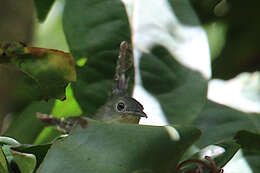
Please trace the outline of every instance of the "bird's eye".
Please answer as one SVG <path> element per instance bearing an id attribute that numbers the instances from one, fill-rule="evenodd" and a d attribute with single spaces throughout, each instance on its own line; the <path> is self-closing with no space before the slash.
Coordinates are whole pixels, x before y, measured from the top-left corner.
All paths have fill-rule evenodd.
<path id="1" fill-rule="evenodd" d="M 125 104 L 121 102 L 120 101 L 117 105 L 117 110 L 121 112 L 122 111 L 125 109 Z"/>

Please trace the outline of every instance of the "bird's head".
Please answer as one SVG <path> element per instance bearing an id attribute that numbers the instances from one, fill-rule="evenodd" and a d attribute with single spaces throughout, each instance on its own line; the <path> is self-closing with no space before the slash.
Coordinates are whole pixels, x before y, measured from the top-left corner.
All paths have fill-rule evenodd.
<path id="1" fill-rule="evenodd" d="M 147 115 L 143 112 L 143 106 L 138 101 L 131 97 L 125 96 L 121 96 L 119 97 L 113 98 L 106 104 L 97 112 L 97 119 L 99 119 L 106 122 L 110 122 L 129 123 L 138 123 L 141 117 L 146 117 L 147 119 Z M 102 112 L 102 116 L 101 114 Z"/>

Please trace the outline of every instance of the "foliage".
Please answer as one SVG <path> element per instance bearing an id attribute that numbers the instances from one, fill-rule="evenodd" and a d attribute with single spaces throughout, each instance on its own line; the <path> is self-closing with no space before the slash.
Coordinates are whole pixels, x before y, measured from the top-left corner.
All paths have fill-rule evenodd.
<path id="1" fill-rule="evenodd" d="M 63 30 L 71 53 L 66 53 L 58 50 L 28 46 L 20 42 L 1 42 L 0 47 L 0 123 L 3 126 L 1 135 L 9 137 L 0 137 L 0 172 L 7 173 L 32 173 L 76 172 L 151 173 L 170 173 L 175 171 L 179 163 L 189 160 L 194 160 L 201 163 L 205 156 L 210 156 L 218 171 L 226 165 L 240 149 L 253 170 L 257 172 L 258 166 L 254 160 L 259 158 L 260 125 L 258 113 L 251 114 L 242 112 L 214 102 L 207 99 L 207 90 L 210 73 L 210 57 L 202 54 L 196 49 L 189 49 L 195 45 L 207 49 L 207 41 L 200 20 L 205 24 L 214 21 L 220 21 L 229 25 L 226 35 L 229 44 L 234 41 L 232 34 L 241 35 L 233 32 L 234 28 L 239 25 L 236 17 L 239 13 L 239 5 L 230 0 L 229 4 L 235 4 L 229 14 L 220 19 L 213 14 L 212 9 L 219 2 L 214 0 L 203 3 L 195 0 L 190 2 L 185 0 L 168 0 L 160 1 L 156 0 L 142 1 L 120 0 L 66 0 L 63 12 Z M 98 109 L 105 103 L 111 90 L 119 48 L 121 41 L 131 42 L 134 52 L 135 73 L 131 73 L 130 89 L 129 94 L 133 93 L 134 80 L 136 86 L 142 87 L 157 100 L 168 122 L 168 126 L 159 126 L 123 124 L 108 124 L 90 119 Z M 35 116 L 37 112 L 52 114 L 57 117 L 76 116 L 82 114 L 87 117 L 88 125 L 86 129 L 77 126 L 69 136 L 63 136 L 53 128 L 45 128 Z M 234 69 L 238 68 L 235 63 L 232 69 L 225 68 L 228 74 L 222 73 L 220 67 L 223 62 L 228 68 L 231 63 L 225 63 L 223 59 L 233 58 L 237 55 L 249 55 L 241 49 L 234 55 L 230 53 L 237 49 L 237 44 L 231 44 L 213 59 L 213 77 L 229 78 L 242 71 L 252 71 L 253 67 L 250 62 L 248 68 Z M 35 0 L 37 15 L 40 22 L 44 21 L 54 1 Z M 190 164 L 179 169 L 183 172 L 194 171 L 201 168 L 206 172 L 212 172 L 206 167 L 200 168 L 195 164 Z M 206 63 L 200 64 L 195 62 L 191 60 L 195 58 Z M 199 15 L 198 19 L 193 7 Z M 257 49 L 251 47 L 248 51 Z M 202 42 L 198 44 L 198 37 Z"/>

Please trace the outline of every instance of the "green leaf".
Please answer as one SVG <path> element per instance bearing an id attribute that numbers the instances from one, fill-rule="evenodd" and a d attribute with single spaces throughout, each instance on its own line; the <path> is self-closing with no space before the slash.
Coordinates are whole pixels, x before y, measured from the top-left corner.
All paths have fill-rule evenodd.
<path id="1" fill-rule="evenodd" d="M 87 129 L 82 129 L 79 127 L 73 130 L 71 135 L 60 141 L 56 141 L 48 152 L 43 162 L 38 170 L 38 173 L 47 173 L 61 172 L 65 173 L 74 172 L 81 173 L 90 172 L 94 173 L 97 172 L 116 173 L 141 171 L 160 172 L 168 173 L 172 172 L 185 151 L 186 151 L 188 147 L 198 139 L 200 135 L 200 131 L 193 127 L 188 127 L 176 126 L 175 128 L 170 126 L 163 127 L 153 126 L 147 126 L 127 124 L 107 124 L 89 119 L 88 118 L 89 124 Z"/>
<path id="2" fill-rule="evenodd" d="M 2 150 L 2 148 L 0 148 L 0 172 L 3 173 L 8 173 L 8 169 L 7 162 L 6 158 Z"/>
<path id="3" fill-rule="evenodd" d="M 0 146 L 5 145 L 3 144 L 15 146 L 16 145 L 20 145 L 20 143 L 14 139 L 9 137 L 1 136 L 0 137 Z"/>
<path id="4" fill-rule="evenodd" d="M 220 1 L 222 0 L 211 0 L 205 1 L 191 0 L 192 5 L 195 10 L 197 14 L 200 18 L 200 20 L 203 24 L 214 20 L 217 20 L 218 18 L 214 12 L 214 10 L 217 4 L 222 2 Z"/>
<path id="5" fill-rule="evenodd" d="M 37 16 L 40 22 L 42 22 L 46 19 L 47 15 L 55 1 L 56 0 L 34 0 L 34 3 L 36 8 Z"/>
<path id="6" fill-rule="evenodd" d="M 168 0 L 168 2 L 174 13 L 180 22 L 184 24 L 189 26 L 193 25 L 197 26 L 200 25 L 200 22 L 193 8 L 188 0 Z"/>
<path id="7" fill-rule="evenodd" d="M 260 143 L 260 134 L 258 133 L 254 133 L 249 131 L 243 130 L 240 131 L 236 134 L 234 138 L 238 144 L 240 144 L 242 149 L 247 150 L 245 151 L 256 152 L 259 154 L 260 154 L 260 147 L 259 149 Z"/>
<path id="8" fill-rule="evenodd" d="M 42 162 L 47 152 L 51 146 L 51 144 L 45 144 L 43 145 L 21 145 L 14 147 L 11 148 L 12 150 L 17 151 L 22 153 L 26 153 L 33 154 L 36 158 L 37 161 L 36 170 Z"/>
<path id="9" fill-rule="evenodd" d="M 11 138 L 7 137 L 0 137 L 0 143 L 2 143 L 2 147 L 0 149 L 0 170 L 4 167 L 8 168 L 12 171 L 15 172 L 28 173 L 33 172 L 36 167 L 37 169 L 43 160 L 47 152 L 51 145 L 52 144 L 38 145 L 30 145 L 20 144 L 15 140 Z M 7 165 L 7 160 L 8 162 L 8 167 Z M 37 162 L 36 164 L 36 160 L 37 158 Z"/>
<path id="10" fill-rule="evenodd" d="M 170 0 L 162 1 L 153 0 L 149 1 L 135 1 L 132 3 L 134 12 L 131 23 L 133 23 L 133 37 L 136 55 L 135 60 L 137 68 L 140 67 L 137 72 L 141 71 L 141 79 L 136 77 L 137 85 L 143 85 L 144 89 L 150 93 L 159 103 L 169 123 L 185 124 L 190 123 L 195 119 L 203 107 L 206 101 L 207 89 L 207 79 L 210 75 L 210 60 L 208 52 L 208 44 L 206 40 L 206 36 L 192 7 L 187 0 Z M 150 14 L 156 14 L 153 16 Z"/>
<path id="11" fill-rule="evenodd" d="M 99 0 L 94 1 L 92 0 L 67 0 L 66 6 L 65 6 L 63 19 L 64 23 L 64 30 L 70 50 L 77 61 L 81 59 L 87 59 L 86 65 L 82 67 L 77 66 L 77 82 L 72 84 L 74 95 L 83 111 L 88 115 L 93 115 L 99 107 L 104 104 L 112 87 L 112 81 L 115 71 L 116 62 L 119 51 L 119 46 L 122 41 L 126 41 L 130 43 L 130 28 L 124 5 L 120 0 L 111 0 L 107 1 Z M 134 80 L 133 76 L 130 80 Z"/>
<path id="12" fill-rule="evenodd" d="M 200 139 L 196 144 L 200 147 L 202 147 L 225 140 L 229 140 L 233 138 L 237 132 L 243 129 L 250 130 L 254 132 L 258 132 L 260 127 L 260 118 L 258 114 L 248 114 L 228 107 L 223 105 L 218 104 L 212 101 L 208 100 L 208 101 L 200 115 L 193 123 L 196 127 L 199 127 L 202 132 L 202 135 Z"/>
<path id="13" fill-rule="evenodd" d="M 64 99 L 65 95 L 65 89 L 68 83 L 76 80 L 76 73 L 75 73 L 73 57 L 69 53 L 65 53 L 61 51 L 51 49 L 47 49 L 34 47 L 28 47 L 11 42 L 1 45 L 3 53 L 0 56 L 0 64 L 4 64 L 8 63 L 9 65 L 16 66 L 30 78 L 37 83 L 37 89 L 37 93 L 30 93 L 31 95 L 35 95 L 43 99 L 55 98 Z"/>
<path id="14" fill-rule="evenodd" d="M 202 108 L 206 100 L 207 82 L 202 76 L 199 72 L 190 69 L 184 66 L 175 59 L 164 47 L 160 46 L 154 46 L 149 53 L 145 53 L 141 56 L 140 65 L 142 79 L 144 88 L 146 89 L 156 97 L 160 103 L 163 110 L 169 122 L 181 124 L 185 124 L 190 123 L 195 119 Z"/>
<path id="15" fill-rule="evenodd" d="M 33 173 L 36 166 L 36 157 L 32 154 L 27 154 L 11 150 L 10 150 L 13 156 L 13 160 L 17 165 L 21 173 Z"/>
<path id="16" fill-rule="evenodd" d="M 15 115 L 15 119 L 4 134 L 4 135 L 9 136 L 16 139 L 22 143 L 33 143 L 36 138 L 43 128 L 44 126 L 41 121 L 37 118 L 36 117 L 36 113 L 39 112 L 46 113 L 50 114 L 52 110 L 54 104 L 54 100 L 49 100 L 48 102 L 44 101 L 38 102 L 33 102 L 20 113 L 17 115 Z"/>

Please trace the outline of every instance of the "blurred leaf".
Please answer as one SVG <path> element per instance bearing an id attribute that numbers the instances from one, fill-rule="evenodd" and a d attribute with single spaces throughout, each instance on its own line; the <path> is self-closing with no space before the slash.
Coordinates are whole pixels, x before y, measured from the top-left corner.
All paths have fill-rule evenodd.
<path id="1" fill-rule="evenodd" d="M 200 25 L 199 18 L 198 20 L 197 16 L 192 7 L 189 0 L 168 0 L 168 2 L 170 5 L 173 11 L 172 11 L 176 16 L 181 23 L 189 26 L 192 25 Z M 215 0 L 209 0 L 212 1 L 217 1 Z M 209 2 L 208 0 L 207 2 Z"/>
<path id="2" fill-rule="evenodd" d="M 33 36 L 34 24 L 34 12 L 33 1 L 31 0 L 1 0 L 0 3 L 0 19 L 1 23 L 0 32 L 0 41 L 22 41 L 28 44 L 30 44 L 31 41 Z"/>
<path id="3" fill-rule="evenodd" d="M 56 98 L 63 99 L 65 94 L 64 94 L 66 86 L 68 85 L 68 83 L 76 80 L 76 73 L 74 68 L 74 64 L 73 57 L 69 53 L 65 53 L 61 51 L 51 49 L 47 49 L 32 47 L 26 47 L 20 48 L 22 46 L 11 43 L 6 43 L 1 46 L 3 52 L 0 56 L 0 63 L 8 63 L 17 67 L 23 72 L 33 79 L 38 85 L 40 91 L 38 91 L 41 98 L 47 99 L 52 98 Z M 10 51 L 10 46 L 11 48 L 11 54 Z M 24 52 L 21 51 L 23 48 Z"/>
<path id="4" fill-rule="evenodd" d="M 141 57 L 140 63 L 141 73 L 144 88 L 146 89 L 156 97 L 160 103 L 165 114 L 166 114 L 168 121 L 173 123 L 184 124 L 192 122 L 196 117 L 199 112 L 205 103 L 207 87 L 207 82 L 202 76 L 199 72 L 190 69 L 184 66 L 177 61 L 164 47 L 160 46 L 156 46 L 152 48 L 150 53 L 144 53 Z"/>
<path id="5" fill-rule="evenodd" d="M 216 20 L 217 16 L 215 15 L 214 10 L 218 3 L 224 0 L 211 0 L 205 1 L 195 0 L 191 0 L 191 2 L 197 14 L 202 22 L 203 23 L 207 23 Z"/>
<path id="6" fill-rule="evenodd" d="M 201 27 L 198 19 L 191 6 L 187 0 L 165 0 L 161 1 L 153 0 L 148 1 L 134 1 L 133 5 L 134 9 L 134 14 L 131 23 L 133 23 L 133 37 L 135 49 L 135 67 L 138 68 L 137 73 L 141 72 L 141 79 L 136 78 L 136 85 L 143 85 L 144 89 L 154 96 L 159 103 L 169 123 L 185 124 L 190 123 L 195 119 L 203 107 L 206 101 L 207 89 L 207 79 L 210 75 L 210 62 L 207 39 L 202 27 Z"/>
<path id="7" fill-rule="evenodd" d="M 33 100 L 35 100 L 39 99 L 39 93 L 38 95 L 39 89 L 38 91 L 39 87 L 38 84 L 30 77 L 16 67 L 7 65 L 5 64 L 0 64 L 0 112 L 4 112 L 4 114 L 11 111 L 13 112 L 21 110 L 22 108 L 28 104 Z"/>
<path id="8" fill-rule="evenodd" d="M 246 151 L 243 150 L 243 159 L 246 159 L 246 163 L 247 162 L 249 166 L 252 170 L 253 173 L 258 173 L 260 169 L 260 167 L 259 163 L 260 157 L 259 153 L 254 152 Z M 259 146 L 258 147 L 259 149 Z"/>
<path id="9" fill-rule="evenodd" d="M 64 23 L 64 31 L 68 42 L 69 48 L 76 60 L 83 58 L 87 58 L 87 64 L 82 67 L 77 67 L 77 82 L 72 84 L 73 91 L 78 102 L 84 113 L 91 116 L 95 113 L 97 109 L 104 104 L 112 87 L 112 80 L 114 75 L 117 57 L 118 57 L 119 45 L 124 40 L 130 43 L 130 28 L 124 5 L 120 0 L 113 0 L 107 1 L 99 0 L 95 1 L 89 0 L 68 0 L 65 7 L 63 19 Z M 132 76 L 131 80 L 134 80 Z"/>
<path id="10" fill-rule="evenodd" d="M 204 26 L 205 30 L 206 30 L 209 43 L 211 56 L 211 61 L 212 61 L 219 56 L 219 55 L 223 49 L 225 45 L 226 39 L 227 25 L 220 20 L 221 21 L 215 21 L 217 22 L 210 23 Z"/>
<path id="11" fill-rule="evenodd" d="M 195 120 L 193 124 L 197 127 L 199 127 L 202 132 L 202 135 L 200 139 L 196 144 L 200 147 L 204 147 L 213 143 L 218 143 L 222 141 L 233 139 L 233 138 L 237 132 L 243 129 L 248 130 L 255 132 L 259 132 L 260 126 L 260 116 L 257 114 L 252 114 L 241 112 L 223 105 L 218 104 L 212 101 L 208 100 L 208 101 L 201 113 L 199 117 Z"/>
<path id="12" fill-rule="evenodd" d="M 3 173 L 8 173 L 8 170 L 7 161 L 4 154 L 2 150 L 2 148 L 0 148 L 0 172 Z"/>
<path id="13" fill-rule="evenodd" d="M 258 152 L 256 153 L 260 154 L 260 134 L 258 133 L 254 133 L 249 131 L 243 130 L 241 131 L 240 131 L 235 135 L 234 139 L 235 139 L 237 143 L 241 145 L 241 149 L 242 148 L 247 151 L 254 152 Z"/>
<path id="14" fill-rule="evenodd" d="M 12 147 L 12 150 L 17 151 L 22 153 L 26 153 L 33 154 L 36 158 L 37 161 L 36 170 L 42 162 L 47 152 L 51 146 L 51 144 L 45 144 L 43 145 L 22 145 L 14 147 Z"/>
<path id="15" fill-rule="evenodd" d="M 115 173 L 141 171 L 164 172 L 172 172 L 181 157 L 185 151 L 193 142 L 199 138 L 201 132 L 197 129 L 192 127 L 184 127 L 176 126 L 177 132 L 171 127 L 146 126 L 126 124 L 107 124 L 89 119 L 89 126 L 85 130 L 78 127 L 74 130 L 70 136 L 60 141 L 55 142 L 47 154 L 43 162 L 38 170 L 38 173 L 75 172 L 79 173 L 92 172 L 92 173 L 99 172 L 111 172 Z"/>
<path id="16" fill-rule="evenodd" d="M 213 61 L 212 66 L 213 78 L 229 79 L 243 72 L 252 72 L 260 70 L 260 51 L 258 46 L 260 38 L 260 23 L 258 17 L 260 14 L 259 8 L 260 2 L 257 0 L 253 0 L 249 3 L 245 1 L 227 0 L 228 12 L 222 19 L 227 25 L 226 42 L 225 46 L 221 54 Z"/>
<path id="17" fill-rule="evenodd" d="M 15 151 L 11 150 L 11 152 L 13 156 L 13 160 L 18 166 L 21 173 L 33 173 L 36 165 L 36 157 L 32 154 L 28 154 L 22 153 Z"/>
<path id="18" fill-rule="evenodd" d="M 55 1 L 56 0 L 34 0 L 34 2 L 36 9 L 37 15 L 40 22 L 43 22 L 46 18 L 48 14 L 48 13 L 50 10 Z"/>
<path id="19" fill-rule="evenodd" d="M 42 130 L 44 126 L 40 120 L 36 118 L 36 112 L 49 113 L 51 113 L 53 107 L 54 101 L 55 100 L 49 100 L 47 103 L 46 101 L 34 102 L 32 103 L 28 106 L 21 112 L 16 115 L 15 114 L 15 119 L 11 124 L 7 130 L 4 135 L 9 136 L 16 139 L 22 143 L 33 143 L 36 138 L 41 130 Z"/>

